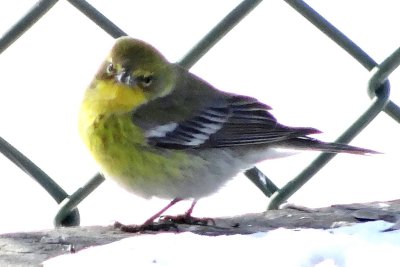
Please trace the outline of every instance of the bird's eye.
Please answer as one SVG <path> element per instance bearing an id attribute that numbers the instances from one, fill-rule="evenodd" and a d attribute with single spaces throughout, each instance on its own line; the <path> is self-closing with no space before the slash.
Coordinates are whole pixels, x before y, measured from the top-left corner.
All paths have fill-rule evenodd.
<path id="1" fill-rule="evenodd" d="M 106 70 L 107 74 L 111 75 L 115 74 L 116 70 L 113 64 L 111 63 L 110 63 L 106 66 Z"/>
<path id="2" fill-rule="evenodd" d="M 150 86 L 153 81 L 153 76 L 151 75 L 142 75 L 137 77 L 137 81 L 144 87 L 146 87 Z"/>

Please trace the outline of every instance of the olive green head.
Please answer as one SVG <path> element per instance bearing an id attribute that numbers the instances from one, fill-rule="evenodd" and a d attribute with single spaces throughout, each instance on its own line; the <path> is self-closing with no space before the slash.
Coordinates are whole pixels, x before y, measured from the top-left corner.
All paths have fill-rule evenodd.
<path id="1" fill-rule="evenodd" d="M 118 38 L 109 55 L 102 65 L 96 76 L 97 80 L 106 80 L 111 81 L 126 87 L 141 91 L 148 100 L 167 95 L 172 89 L 175 82 L 175 73 L 172 66 L 159 51 L 150 45 L 142 41 L 128 37 Z"/>

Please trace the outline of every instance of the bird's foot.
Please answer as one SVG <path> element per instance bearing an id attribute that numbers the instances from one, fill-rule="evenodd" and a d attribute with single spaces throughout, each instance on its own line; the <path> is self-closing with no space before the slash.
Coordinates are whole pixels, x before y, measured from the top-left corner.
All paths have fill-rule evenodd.
<path id="1" fill-rule="evenodd" d="M 185 213 L 185 214 L 174 216 L 168 215 L 160 217 L 159 222 L 163 223 L 167 222 L 168 223 L 182 224 L 195 225 L 200 225 L 204 226 L 211 225 L 215 226 L 216 224 L 214 219 L 210 218 L 198 218 Z"/>
<path id="2" fill-rule="evenodd" d="M 115 222 L 114 224 L 114 228 L 120 229 L 121 231 L 129 233 L 135 233 L 149 231 L 157 232 L 160 231 L 170 231 L 171 229 L 175 231 L 178 231 L 178 227 L 176 226 L 174 222 L 173 222 L 165 221 L 167 222 L 155 223 L 156 222 L 151 223 L 147 223 L 140 225 L 125 225 L 119 222 Z"/>

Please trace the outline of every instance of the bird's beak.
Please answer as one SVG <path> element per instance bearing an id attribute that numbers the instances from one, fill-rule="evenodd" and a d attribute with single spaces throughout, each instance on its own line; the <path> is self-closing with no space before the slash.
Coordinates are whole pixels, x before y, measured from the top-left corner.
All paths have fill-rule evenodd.
<path id="1" fill-rule="evenodd" d="M 123 69 L 115 75 L 115 80 L 120 83 L 124 84 L 128 86 L 134 86 L 135 84 L 135 79 L 134 79 L 129 71 L 125 69 Z"/>

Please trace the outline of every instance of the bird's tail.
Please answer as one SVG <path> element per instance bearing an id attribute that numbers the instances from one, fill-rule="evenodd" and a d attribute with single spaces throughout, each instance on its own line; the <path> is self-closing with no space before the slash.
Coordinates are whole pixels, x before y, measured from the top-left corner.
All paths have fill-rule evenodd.
<path id="1" fill-rule="evenodd" d="M 311 138 L 307 137 L 302 137 L 298 138 L 295 138 L 288 140 L 288 144 L 293 147 L 300 149 L 320 151 L 330 153 L 341 153 L 358 154 L 362 155 L 375 154 L 381 154 L 381 153 L 373 150 L 352 146 L 345 144 L 330 142 L 323 142 L 316 139 Z"/>

